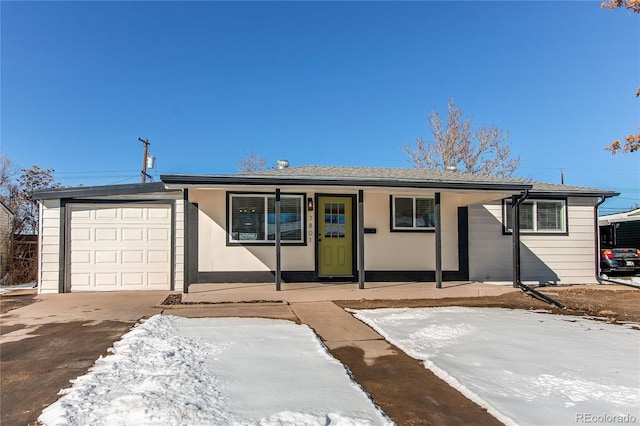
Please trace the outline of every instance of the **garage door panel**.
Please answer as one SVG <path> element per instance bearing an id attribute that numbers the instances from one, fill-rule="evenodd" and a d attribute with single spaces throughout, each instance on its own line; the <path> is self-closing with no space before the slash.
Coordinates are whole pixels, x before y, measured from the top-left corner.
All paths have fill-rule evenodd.
<path id="1" fill-rule="evenodd" d="M 95 274 L 95 286 L 118 286 L 118 279 L 119 273 L 111 272 L 99 272 Z"/>
<path id="2" fill-rule="evenodd" d="M 100 250 L 95 252 L 95 264 L 102 265 L 107 264 L 116 265 L 120 263 L 118 257 L 118 251 L 114 250 Z"/>
<path id="3" fill-rule="evenodd" d="M 154 208 L 152 209 L 148 209 L 147 212 L 147 219 L 153 222 L 164 222 L 171 217 L 169 215 L 170 213 L 171 212 L 167 209 L 158 208 Z"/>
<path id="4" fill-rule="evenodd" d="M 143 250 L 122 250 L 122 263 L 127 264 L 143 264 L 145 261 L 145 255 L 144 257 L 145 251 Z"/>
<path id="5" fill-rule="evenodd" d="M 163 286 L 169 277 L 168 274 L 164 273 L 149 273 L 148 276 L 148 282 L 149 286 Z"/>
<path id="6" fill-rule="evenodd" d="M 147 241 L 165 241 L 169 239 L 170 237 L 169 231 L 168 229 L 158 228 L 149 228 L 148 230 Z"/>
<path id="7" fill-rule="evenodd" d="M 88 273 L 75 273 L 71 275 L 71 278 L 74 284 L 74 287 L 81 289 L 79 288 L 87 289 L 91 287 L 92 279 L 92 274 Z"/>
<path id="8" fill-rule="evenodd" d="M 68 245 L 69 277 L 72 291 L 95 291 L 161 289 L 169 290 L 171 286 L 171 210 L 169 206 L 151 205 L 128 206 L 123 204 L 109 204 L 107 205 L 68 205 L 69 213 L 68 233 L 70 240 Z"/>
<path id="9" fill-rule="evenodd" d="M 145 286 L 145 273 L 122 273 L 122 282 L 123 286 Z"/>
<path id="10" fill-rule="evenodd" d="M 151 250 L 153 251 L 148 251 L 148 262 L 151 263 L 160 263 L 169 262 L 169 252 L 165 251 L 161 251 Z"/>
<path id="11" fill-rule="evenodd" d="M 122 229 L 122 241 L 143 241 L 145 240 L 144 235 L 144 229 L 140 228 L 124 228 L 126 229 Z"/>
<path id="12" fill-rule="evenodd" d="M 95 211 L 95 219 L 97 220 L 108 219 L 116 219 L 118 216 L 118 209 L 114 207 L 115 208 L 103 208 L 96 210 Z"/>
<path id="13" fill-rule="evenodd" d="M 76 250 L 71 253 L 71 262 L 78 264 L 90 264 L 91 262 L 91 251 L 87 250 Z"/>
<path id="14" fill-rule="evenodd" d="M 94 210 L 90 207 L 85 207 L 77 206 L 71 211 L 70 216 L 72 220 L 88 219 L 92 219 L 92 214 Z"/>
<path id="15" fill-rule="evenodd" d="M 99 242 L 113 242 L 118 241 L 118 228 L 108 227 L 110 228 L 95 228 L 95 237 L 92 241 Z"/>
<path id="16" fill-rule="evenodd" d="M 123 209 L 122 210 L 122 218 L 125 219 L 143 219 L 145 216 L 145 210 L 147 209 L 139 208 L 125 208 Z"/>
<path id="17" fill-rule="evenodd" d="M 77 228 L 71 230 L 70 235 L 72 240 L 77 242 L 82 241 L 91 241 L 92 239 L 92 233 L 90 229 Z"/>

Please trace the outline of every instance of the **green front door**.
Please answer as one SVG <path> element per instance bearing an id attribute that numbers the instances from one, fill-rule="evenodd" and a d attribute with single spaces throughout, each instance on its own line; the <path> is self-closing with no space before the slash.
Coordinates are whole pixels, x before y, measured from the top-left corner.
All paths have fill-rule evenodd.
<path id="1" fill-rule="evenodd" d="M 352 217 L 352 196 L 319 196 L 317 212 L 318 216 L 318 237 L 317 241 L 318 265 L 318 277 L 328 277 L 353 276 L 353 240 Z"/>

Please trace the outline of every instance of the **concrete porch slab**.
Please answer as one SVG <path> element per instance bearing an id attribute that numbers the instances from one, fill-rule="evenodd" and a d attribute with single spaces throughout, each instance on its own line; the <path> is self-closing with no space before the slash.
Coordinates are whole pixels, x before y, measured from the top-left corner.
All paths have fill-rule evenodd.
<path id="1" fill-rule="evenodd" d="M 276 291 L 274 283 L 227 283 L 193 284 L 189 285 L 189 293 L 183 295 L 182 302 L 199 303 L 226 303 L 230 302 L 283 301 L 292 303 L 337 300 L 373 300 L 387 299 L 391 300 L 433 298 L 466 297 L 495 296 L 519 290 L 512 287 L 511 283 L 497 284 L 488 284 L 472 282 L 445 282 L 442 289 L 435 288 L 435 282 L 385 282 L 365 283 L 365 289 L 358 289 L 358 283 L 331 283 L 309 282 L 307 283 L 283 283 L 280 291 Z"/>

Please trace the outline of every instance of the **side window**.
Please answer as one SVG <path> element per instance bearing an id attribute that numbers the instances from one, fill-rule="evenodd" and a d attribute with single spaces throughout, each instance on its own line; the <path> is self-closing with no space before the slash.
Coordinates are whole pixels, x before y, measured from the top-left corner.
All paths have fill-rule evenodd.
<path id="1" fill-rule="evenodd" d="M 391 199 L 392 230 L 399 231 L 422 231 L 435 229 L 435 200 L 431 198 L 405 197 L 398 197 L 392 196 Z"/>
<path id="2" fill-rule="evenodd" d="M 520 205 L 520 231 L 527 233 L 563 233 L 567 232 L 566 216 L 566 200 L 527 200 Z M 511 199 L 507 199 L 504 203 L 503 208 L 503 224 L 506 232 L 512 232 L 513 226 L 513 216 Z"/>

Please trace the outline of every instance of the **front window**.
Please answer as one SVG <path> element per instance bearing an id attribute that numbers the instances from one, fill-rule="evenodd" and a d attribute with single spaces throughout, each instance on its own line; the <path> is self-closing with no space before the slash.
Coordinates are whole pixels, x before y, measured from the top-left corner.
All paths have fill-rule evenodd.
<path id="1" fill-rule="evenodd" d="M 275 241 L 276 226 L 275 215 L 275 195 L 259 194 L 230 194 L 229 211 L 229 242 L 236 243 L 270 243 Z M 286 195 L 281 195 L 280 216 L 281 242 L 286 243 L 303 243 L 303 195 Z"/>
<path id="2" fill-rule="evenodd" d="M 555 233 L 566 232 L 566 202 L 563 200 L 527 200 L 520 205 L 520 230 L 526 232 Z M 503 215 L 506 231 L 511 232 L 513 228 L 513 217 L 511 200 L 505 200 Z"/>
<path id="3" fill-rule="evenodd" d="M 435 228 L 435 200 L 431 198 L 405 197 L 392 197 L 392 230 L 431 230 Z"/>

